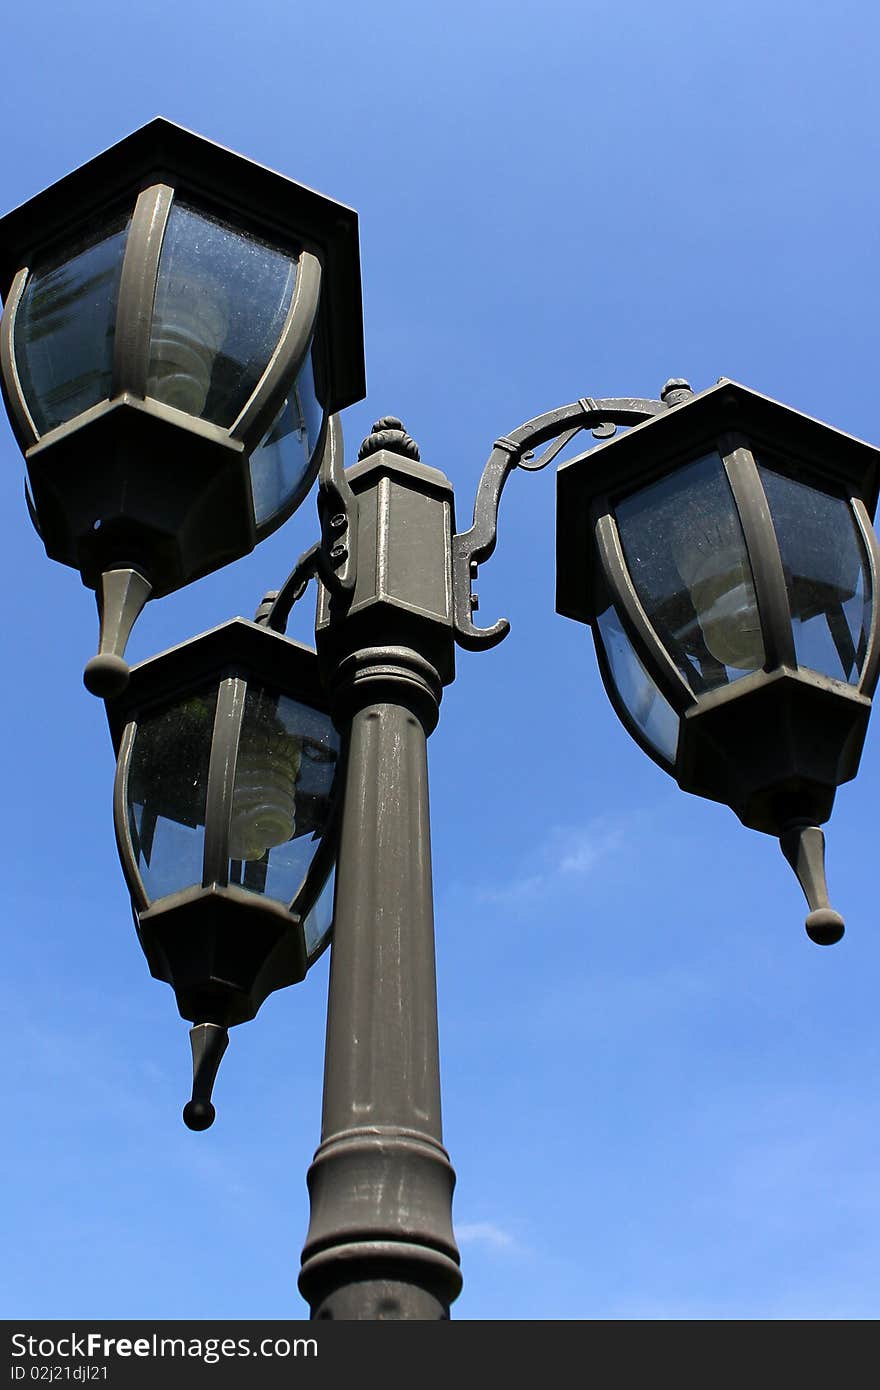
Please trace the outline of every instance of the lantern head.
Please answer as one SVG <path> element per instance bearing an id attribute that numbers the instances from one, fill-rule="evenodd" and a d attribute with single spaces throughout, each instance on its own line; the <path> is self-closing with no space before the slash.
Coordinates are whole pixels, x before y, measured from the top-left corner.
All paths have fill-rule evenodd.
<path id="1" fill-rule="evenodd" d="M 558 611 L 592 626 L 604 683 L 619 717 L 644 750 L 674 776 L 683 789 L 730 805 L 746 825 L 779 837 L 811 904 L 808 929 L 816 940 L 839 939 L 843 923 L 827 904 L 821 826 L 831 813 L 836 787 L 856 774 L 880 660 L 876 606 L 877 546 L 871 522 L 877 498 L 879 450 L 732 382 L 725 380 L 561 467 L 558 476 Z"/>
<path id="2" fill-rule="evenodd" d="M 135 667 L 125 692 L 106 706 L 118 759 L 114 811 L 118 845 L 141 943 L 153 976 L 173 986 L 181 1015 L 194 1023 L 194 1058 L 197 1038 L 224 1040 L 228 1026 L 253 1018 L 268 993 L 301 980 L 330 940 L 336 835 L 339 740 L 325 707 L 314 652 L 260 625 L 238 618 Z"/>
<path id="3" fill-rule="evenodd" d="M 118 625 L 114 599 L 101 584 L 105 572 L 137 573 L 147 595 L 161 596 L 247 553 L 289 515 L 312 486 L 328 415 L 361 398 L 365 392 L 357 217 L 350 209 L 159 118 L 0 220 L 0 292 L 6 304 L 0 332 L 0 364 L 7 409 L 27 463 L 32 516 L 50 557 L 76 568 Z"/>

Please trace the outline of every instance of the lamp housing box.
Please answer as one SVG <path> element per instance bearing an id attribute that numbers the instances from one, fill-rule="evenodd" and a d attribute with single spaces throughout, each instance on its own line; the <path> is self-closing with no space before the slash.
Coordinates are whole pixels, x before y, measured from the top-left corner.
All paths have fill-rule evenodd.
<path id="1" fill-rule="evenodd" d="M 85 585 L 99 589 L 102 571 L 110 565 L 132 567 L 151 577 L 151 597 L 159 598 L 251 551 L 256 539 L 250 490 L 242 445 L 207 422 L 185 417 L 168 407 L 123 395 L 97 405 L 44 437 L 26 453 L 32 499 L 47 557 L 79 570 Z"/>
<path id="2" fill-rule="evenodd" d="M 443 685 L 454 679 L 454 653 L 451 560 L 454 525 L 454 496 L 451 483 L 440 470 L 382 448 L 345 471 L 345 477 L 358 500 L 357 573 L 355 590 L 345 608 L 344 620 L 335 614 L 334 597 L 320 585 L 315 637 L 323 667 L 329 674 L 339 662 L 358 649 L 380 646 L 414 648 L 433 665 Z"/>
<path id="3" fill-rule="evenodd" d="M 880 554 L 871 524 L 880 485 L 880 449 L 726 379 L 562 465 L 557 474 L 557 610 L 592 627 L 603 680 L 617 714 L 641 747 L 687 791 L 729 805 L 747 826 L 777 836 L 794 823 L 820 825 L 829 818 L 837 786 L 856 775 L 880 664 L 880 622 L 876 611 Z M 725 477 L 760 628 L 762 658 L 759 668 L 743 668 L 723 683 L 700 685 L 662 635 L 640 595 L 640 554 L 626 555 L 618 525 L 618 505 L 709 454 L 717 455 L 719 476 Z M 795 644 L 792 576 L 786 577 L 773 510 L 762 485 L 757 459 L 767 458 L 791 481 L 846 502 L 855 549 L 861 546 L 869 623 L 853 677 L 814 668 Z M 675 751 L 660 748 L 627 705 L 612 672 L 598 619 L 612 608 L 619 624 L 619 641 L 640 664 L 645 691 L 661 696 L 678 722 Z M 653 531 L 648 548 L 658 555 L 669 555 L 673 536 Z M 692 542 L 708 554 L 706 537 L 697 526 Z"/>
<path id="4" fill-rule="evenodd" d="M 0 365 L 6 409 L 28 466 L 31 516 L 50 557 L 78 569 L 86 585 L 99 590 L 103 571 L 136 567 L 159 598 L 249 552 L 300 504 L 318 472 L 328 417 L 366 394 L 357 216 L 351 209 L 159 117 L 0 220 L 0 293 L 6 303 L 0 333 Z M 205 416 L 205 392 L 212 392 L 214 365 L 224 361 L 223 338 L 211 341 L 210 294 L 197 298 L 206 320 L 193 313 L 192 267 L 185 270 L 160 313 L 164 252 L 179 204 L 199 222 L 220 221 L 240 249 L 257 237 L 295 277 L 287 309 L 281 289 L 270 336 L 218 377 L 227 395 Z M 64 268 L 103 243 L 116 225 L 115 289 L 96 289 L 111 274 L 107 268 L 65 289 Z M 262 447 L 287 415 L 277 440 L 298 438 L 276 484 L 268 485 L 274 463 L 262 464 Z M 72 378 L 63 377 L 70 346 L 58 334 L 87 324 L 94 326 Z M 261 322 L 246 300 L 248 259 L 238 261 L 245 274 L 229 306 L 231 321 Z M 209 362 L 200 405 L 185 406 L 179 382 L 199 384 L 206 352 Z M 30 288 L 40 308 L 33 339 L 19 339 L 17 326 L 28 313 Z M 50 367 L 38 386 L 28 379 L 37 346 Z M 61 397 L 71 414 L 65 416 L 52 393 L 79 383 L 81 393 Z M 45 276 L 61 278 L 61 289 L 45 293 Z M 279 494 L 258 500 L 257 491 L 275 485 Z M 173 394 L 163 396 L 163 368 Z"/>
<path id="5" fill-rule="evenodd" d="M 253 1018 L 268 993 L 300 981 L 326 945 L 329 935 L 310 950 L 303 923 L 325 884 L 335 857 L 340 797 L 333 796 L 326 825 L 297 895 L 290 904 L 229 880 L 229 824 L 242 717 L 235 728 L 235 706 L 230 702 L 221 710 L 221 685 L 265 686 L 327 716 L 327 702 L 319 679 L 316 652 L 263 626 L 238 617 L 133 668 L 127 689 L 107 703 L 108 722 L 118 761 L 114 815 L 120 858 L 132 901 L 139 939 L 153 976 L 173 986 L 183 1018 L 229 1026 Z M 164 813 L 183 824 L 204 825 L 203 870 L 200 883 L 190 883 L 173 891 L 151 896 L 141 875 L 128 817 L 128 780 L 139 720 L 213 688 L 219 692 L 209 740 L 209 764 L 203 819 L 187 820 L 185 811 L 172 804 Z M 243 706 L 244 692 L 236 698 L 239 711 Z"/>

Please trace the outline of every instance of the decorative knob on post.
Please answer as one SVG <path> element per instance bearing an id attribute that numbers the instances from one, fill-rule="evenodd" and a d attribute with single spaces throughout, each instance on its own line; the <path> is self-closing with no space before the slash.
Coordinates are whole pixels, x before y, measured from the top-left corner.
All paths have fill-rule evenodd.
<path id="1" fill-rule="evenodd" d="M 278 590 L 271 590 L 266 593 L 256 611 L 254 618 L 254 622 L 263 626 L 268 625 L 276 599 L 278 598 Z"/>
<path id="2" fill-rule="evenodd" d="M 669 407 L 678 405 L 691 398 L 694 394 L 689 382 L 683 378 L 671 378 L 665 384 L 660 393 L 661 400 Z"/>
<path id="3" fill-rule="evenodd" d="M 371 434 L 362 442 L 358 454 L 358 461 L 362 460 L 381 450 L 385 450 L 402 455 L 416 462 L 420 461 L 420 453 L 418 445 L 407 433 L 400 419 L 393 416 L 382 417 L 374 423 Z"/>

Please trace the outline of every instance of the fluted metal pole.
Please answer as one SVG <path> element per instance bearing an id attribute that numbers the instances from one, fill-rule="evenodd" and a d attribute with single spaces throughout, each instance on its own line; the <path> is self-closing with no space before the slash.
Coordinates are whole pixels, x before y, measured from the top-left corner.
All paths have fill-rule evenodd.
<path id="1" fill-rule="evenodd" d="M 453 678 L 449 567 L 453 493 L 443 475 L 385 447 L 348 472 L 359 501 L 358 580 L 353 600 L 340 617 L 324 594 L 319 612 L 318 641 L 333 693 L 335 717 L 348 734 L 345 797 L 338 864 L 328 1017 L 322 1138 L 309 1174 L 311 1216 L 299 1285 L 316 1319 L 445 1319 L 462 1283 L 450 1216 L 454 1173 L 442 1143 L 426 739 L 436 723 L 442 685 Z"/>

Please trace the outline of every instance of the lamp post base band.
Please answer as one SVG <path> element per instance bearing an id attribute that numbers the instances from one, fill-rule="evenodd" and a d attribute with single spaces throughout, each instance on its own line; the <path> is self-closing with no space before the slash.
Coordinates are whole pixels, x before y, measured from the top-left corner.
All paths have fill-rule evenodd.
<path id="1" fill-rule="evenodd" d="M 332 1135 L 320 1145 L 308 1174 L 312 1218 L 303 1254 L 299 1288 L 312 1307 L 312 1316 L 375 1317 L 375 1312 L 319 1313 L 318 1308 L 336 1305 L 337 1293 L 344 1307 L 363 1309 L 391 1296 L 385 1284 L 400 1285 L 394 1297 L 402 1312 L 381 1314 L 388 1317 L 446 1318 L 462 1281 L 451 1221 L 451 1206 L 456 1174 L 440 1141 L 422 1132 L 395 1126 L 362 1126 Z M 377 1290 L 368 1297 L 363 1284 L 376 1282 Z M 358 1300 L 344 1291 L 359 1286 Z M 422 1305 L 434 1311 L 406 1311 Z"/>
<path id="2" fill-rule="evenodd" d="M 299 1290 L 310 1305 L 312 1318 L 316 1320 L 444 1320 L 449 1319 L 449 1306 L 461 1290 L 462 1276 L 458 1264 L 446 1255 L 422 1245 L 399 1241 L 366 1240 L 352 1242 L 321 1251 L 304 1261 L 298 1283 Z"/>
<path id="3" fill-rule="evenodd" d="M 321 1250 L 363 1239 L 409 1243 L 421 1240 L 427 1247 L 442 1251 L 457 1263 L 458 1256 L 451 1225 L 451 1204 L 456 1175 L 441 1142 L 421 1132 L 392 1126 L 356 1127 L 332 1136 L 321 1144 L 307 1175 L 312 1207 L 310 1226 L 303 1253 L 304 1264 Z M 406 1191 L 406 1204 L 401 1204 L 400 1191 Z"/>
<path id="4" fill-rule="evenodd" d="M 434 666 L 410 648 L 394 646 L 364 648 L 356 650 L 340 661 L 332 676 L 334 714 L 337 719 L 351 716 L 359 709 L 371 704 L 388 702 L 401 704 L 416 714 L 424 726 L 426 735 L 433 731 L 438 719 L 438 709 L 442 693 L 442 682 Z"/>

